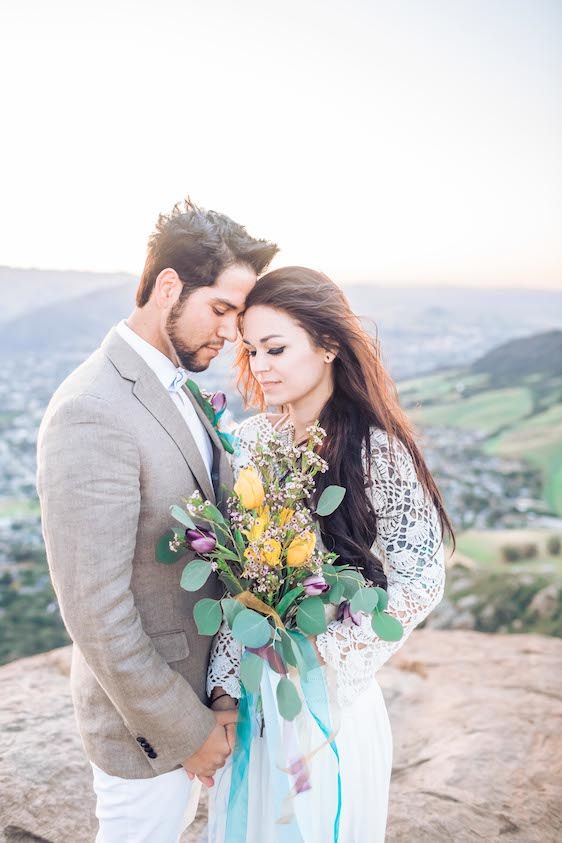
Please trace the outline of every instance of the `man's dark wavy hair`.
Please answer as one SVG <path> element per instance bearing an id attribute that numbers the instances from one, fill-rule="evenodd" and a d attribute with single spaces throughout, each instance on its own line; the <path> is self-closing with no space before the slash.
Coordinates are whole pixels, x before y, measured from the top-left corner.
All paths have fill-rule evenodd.
<path id="1" fill-rule="evenodd" d="M 239 264 L 249 266 L 259 275 L 263 273 L 278 250 L 278 246 L 271 242 L 251 237 L 244 227 L 223 214 L 197 207 L 189 197 L 181 203 L 177 203 L 169 214 L 159 214 L 155 230 L 149 239 L 147 257 L 136 295 L 136 305 L 142 308 L 149 300 L 157 277 L 162 270 L 171 268 L 175 270 L 183 284 L 180 302 L 198 287 L 213 286 L 221 272 L 229 266 Z"/>

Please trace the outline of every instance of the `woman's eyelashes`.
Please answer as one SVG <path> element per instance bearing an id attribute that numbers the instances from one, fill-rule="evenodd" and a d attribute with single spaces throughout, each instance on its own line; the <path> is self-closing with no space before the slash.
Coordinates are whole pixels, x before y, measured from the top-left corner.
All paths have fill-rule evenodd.
<path id="1" fill-rule="evenodd" d="M 273 348 L 267 350 L 267 353 L 273 355 L 278 355 L 282 354 L 285 349 L 285 345 L 281 347 Z M 247 350 L 250 357 L 256 357 L 256 349 Z"/>

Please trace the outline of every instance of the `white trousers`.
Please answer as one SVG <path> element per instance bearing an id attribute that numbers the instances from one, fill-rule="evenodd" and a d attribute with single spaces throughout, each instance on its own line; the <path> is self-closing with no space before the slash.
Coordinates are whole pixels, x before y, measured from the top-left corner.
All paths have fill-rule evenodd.
<path id="1" fill-rule="evenodd" d="M 109 775 L 93 764 L 94 788 L 97 798 L 96 813 L 99 823 L 99 830 L 95 843 L 176 843 L 184 830 L 194 819 L 200 795 L 201 784 L 198 780 L 190 781 L 184 769 L 175 770 L 147 779 L 126 779 Z"/>

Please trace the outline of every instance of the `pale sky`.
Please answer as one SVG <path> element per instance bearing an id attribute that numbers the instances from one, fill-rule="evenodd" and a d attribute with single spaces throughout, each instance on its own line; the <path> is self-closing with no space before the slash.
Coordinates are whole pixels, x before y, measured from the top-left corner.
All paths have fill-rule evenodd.
<path id="1" fill-rule="evenodd" d="M 0 265 L 139 273 L 147 239 L 157 215 L 188 193 L 201 205 L 228 213 L 256 235 L 276 240 L 283 249 L 275 265 L 298 263 L 322 269 L 340 282 L 423 283 L 562 288 L 562 2 L 545 0 L 240 0 L 0 0 L 1 146 Z"/>

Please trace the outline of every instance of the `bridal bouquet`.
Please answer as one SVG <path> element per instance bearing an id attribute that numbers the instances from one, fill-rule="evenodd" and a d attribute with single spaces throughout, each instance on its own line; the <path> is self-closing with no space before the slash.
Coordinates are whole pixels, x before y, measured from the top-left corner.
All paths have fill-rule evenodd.
<path id="1" fill-rule="evenodd" d="M 309 670 L 318 664 L 308 638 L 327 630 L 325 604 L 337 606 L 337 618 L 347 623 L 361 624 L 362 615 L 370 616 L 373 629 L 382 640 L 397 641 L 404 634 L 399 621 L 386 613 L 387 591 L 369 584 L 359 571 L 346 564 L 336 564 L 337 555 L 320 550 L 317 545 L 314 516 L 328 516 L 338 508 L 345 494 L 345 488 L 331 485 L 324 490 L 313 513 L 310 508 L 317 473 L 327 471 L 327 464 L 316 452 L 326 434 L 317 423 L 308 429 L 308 440 L 304 446 L 288 445 L 278 438 L 256 443 L 248 466 L 240 471 L 232 496 L 227 500 L 227 517 L 196 491 L 182 506 L 173 505 L 170 513 L 181 526 L 172 529 L 158 541 L 156 556 L 161 563 L 175 562 L 190 549 L 199 555 L 185 566 L 180 583 L 186 591 L 197 592 L 215 572 L 226 588 L 222 600 L 203 598 L 195 604 L 194 617 L 200 634 L 213 636 L 225 620 L 233 635 L 244 647 L 240 672 L 246 695 L 258 694 L 265 663 L 280 677 L 276 685 L 276 704 L 284 720 L 293 720 L 303 707 L 294 679 L 303 680 Z"/>

